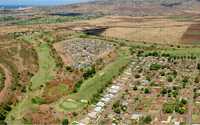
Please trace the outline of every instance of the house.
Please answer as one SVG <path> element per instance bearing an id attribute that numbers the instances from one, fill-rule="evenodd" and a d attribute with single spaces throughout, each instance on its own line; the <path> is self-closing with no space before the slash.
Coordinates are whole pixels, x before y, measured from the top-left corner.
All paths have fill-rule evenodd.
<path id="1" fill-rule="evenodd" d="M 106 97 L 108 98 L 103 98 L 100 100 L 104 102 L 108 102 L 112 99 L 110 98 Z"/>
<path id="2" fill-rule="evenodd" d="M 96 105 L 100 107 L 104 107 L 105 105 L 106 104 L 102 102 L 98 102 Z"/>
<path id="3" fill-rule="evenodd" d="M 140 113 L 133 113 L 131 117 L 132 120 L 139 120 L 143 115 Z"/>
<path id="4" fill-rule="evenodd" d="M 174 125 L 180 125 L 180 122 L 176 121 L 175 120 Z"/>
<path id="5" fill-rule="evenodd" d="M 102 107 L 96 107 L 94 110 L 95 112 L 100 113 L 102 111 Z"/>

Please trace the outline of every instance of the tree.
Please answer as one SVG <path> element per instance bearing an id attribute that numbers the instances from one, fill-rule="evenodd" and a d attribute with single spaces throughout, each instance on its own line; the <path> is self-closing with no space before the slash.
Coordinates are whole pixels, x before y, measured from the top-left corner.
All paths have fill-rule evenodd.
<path id="1" fill-rule="evenodd" d="M 69 123 L 68 119 L 65 118 L 62 122 L 62 125 L 68 125 Z"/>
<path id="2" fill-rule="evenodd" d="M 167 79 L 168 82 L 172 82 L 173 80 L 174 79 L 170 76 L 168 76 Z"/>
<path id="3" fill-rule="evenodd" d="M 161 67 L 161 65 L 156 63 L 155 64 L 151 64 L 150 66 L 150 70 L 159 70 Z"/>
<path id="4" fill-rule="evenodd" d="M 161 90 L 161 93 L 164 97 L 165 93 L 166 95 L 168 91 L 166 88 L 164 88 Z"/>
<path id="5" fill-rule="evenodd" d="M 197 83 L 199 83 L 200 81 L 198 76 L 196 77 L 195 78 L 194 82 Z"/>
<path id="6" fill-rule="evenodd" d="M 166 113 L 173 113 L 173 112 L 175 108 L 175 107 L 174 103 L 168 102 L 169 103 L 165 103 L 163 106 L 163 112 Z"/>
<path id="7" fill-rule="evenodd" d="M 84 79 L 88 79 L 88 78 L 93 76 L 96 72 L 96 70 L 95 66 L 90 67 L 92 68 L 87 69 L 85 73 L 83 75 Z"/>
<path id="8" fill-rule="evenodd" d="M 136 79 L 140 78 L 140 76 L 141 75 L 137 74 L 135 76 Z"/>
<path id="9" fill-rule="evenodd" d="M 180 114 L 184 114 L 186 112 L 186 108 L 184 107 L 180 107 L 178 104 L 175 108 L 175 112 L 176 112 Z"/>
<path id="10" fill-rule="evenodd" d="M 187 104 L 187 100 L 185 99 L 181 99 L 180 103 L 183 105 L 186 105 Z"/>
<path id="11" fill-rule="evenodd" d="M 163 72 L 160 72 L 161 77 L 162 76 L 165 76 L 165 72 L 161 71 Z"/>
<path id="12" fill-rule="evenodd" d="M 200 63 L 197 64 L 197 69 L 200 70 Z"/>
<path id="13" fill-rule="evenodd" d="M 150 124 L 152 120 L 151 116 L 149 115 L 143 118 L 143 123 L 148 124 Z"/>
<path id="14" fill-rule="evenodd" d="M 150 92 L 151 91 L 147 88 L 145 88 L 144 91 L 145 94 L 149 94 Z"/>
<path id="15" fill-rule="evenodd" d="M 133 88 L 134 91 L 138 90 L 137 86 L 135 85 Z"/>

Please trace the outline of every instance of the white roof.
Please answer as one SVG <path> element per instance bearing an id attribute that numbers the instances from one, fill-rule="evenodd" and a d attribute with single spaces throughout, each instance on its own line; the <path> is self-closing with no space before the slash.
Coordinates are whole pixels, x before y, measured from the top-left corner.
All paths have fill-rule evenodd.
<path id="1" fill-rule="evenodd" d="M 120 90 L 113 89 L 109 89 L 108 92 L 114 94 L 118 92 Z"/>
<path id="2" fill-rule="evenodd" d="M 137 62 L 132 62 L 132 66 L 133 65 Z"/>
<path id="3" fill-rule="evenodd" d="M 115 95 L 111 94 L 107 94 L 103 97 L 107 98 L 111 98 Z"/>
<path id="4" fill-rule="evenodd" d="M 175 122 L 174 125 L 180 125 L 180 122 Z"/>
<path id="5" fill-rule="evenodd" d="M 105 104 L 102 102 L 98 102 L 96 105 L 100 107 L 103 107 Z"/>
<path id="6" fill-rule="evenodd" d="M 102 111 L 102 107 L 97 107 L 93 110 L 96 112 L 101 112 Z"/>
<path id="7" fill-rule="evenodd" d="M 111 98 L 107 98 L 109 97 L 105 98 L 100 99 L 104 102 L 109 102 Z"/>
<path id="8" fill-rule="evenodd" d="M 119 90 L 120 88 L 120 86 L 119 86 L 114 85 L 110 88 L 113 89 Z"/>
<path id="9" fill-rule="evenodd" d="M 82 123 L 78 123 L 78 125 L 87 125 L 83 123 Z"/>
<path id="10" fill-rule="evenodd" d="M 128 80 L 128 78 L 126 77 L 124 77 L 120 79 L 124 80 Z"/>
<path id="11" fill-rule="evenodd" d="M 142 118 L 142 114 L 136 113 L 134 114 L 132 114 L 131 119 L 138 120 L 141 116 Z"/>

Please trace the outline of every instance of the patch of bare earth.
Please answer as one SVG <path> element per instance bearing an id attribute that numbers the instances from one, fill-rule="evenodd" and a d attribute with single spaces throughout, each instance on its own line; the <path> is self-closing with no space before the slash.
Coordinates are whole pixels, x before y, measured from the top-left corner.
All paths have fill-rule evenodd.
<path id="1" fill-rule="evenodd" d="M 9 91 L 10 86 L 11 88 L 12 82 L 12 75 L 10 71 L 2 64 L 0 64 L 0 67 L 4 70 L 5 76 L 6 80 L 5 78 L 4 84 L 4 88 L 1 90 L 0 95 L 0 104 L 4 103 L 4 102 L 10 98 L 8 98 L 11 94 Z"/>

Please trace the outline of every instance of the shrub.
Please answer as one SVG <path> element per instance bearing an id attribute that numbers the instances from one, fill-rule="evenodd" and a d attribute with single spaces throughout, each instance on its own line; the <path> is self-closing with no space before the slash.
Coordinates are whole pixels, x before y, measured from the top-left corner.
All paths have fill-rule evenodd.
<path id="1" fill-rule="evenodd" d="M 184 114 L 186 112 L 186 108 L 184 107 L 180 107 L 178 104 L 175 108 L 175 112 L 176 112 L 180 114 Z"/>
<path id="2" fill-rule="evenodd" d="M 172 93 L 173 97 L 175 97 L 175 99 L 178 95 L 178 90 L 174 90 Z"/>
<path id="3" fill-rule="evenodd" d="M 165 103 L 163 106 L 163 112 L 166 113 L 173 113 L 174 109 L 175 109 L 175 105 L 172 103 Z"/>
<path id="4" fill-rule="evenodd" d="M 40 104 L 38 105 L 43 104 L 45 103 L 45 100 L 43 98 L 39 97 L 34 97 L 36 98 L 32 98 L 32 103 L 35 104 Z"/>
<path id="5" fill-rule="evenodd" d="M 180 103 L 182 104 L 180 105 L 186 105 L 187 104 L 187 100 L 185 99 L 181 99 Z"/>
<path id="6" fill-rule="evenodd" d="M 137 86 L 134 86 L 133 89 L 134 91 L 138 90 Z"/>
<path id="7" fill-rule="evenodd" d="M 168 90 L 165 88 L 164 87 L 161 91 L 162 96 L 163 95 L 167 94 Z"/>
<path id="8" fill-rule="evenodd" d="M 83 75 L 84 79 L 88 79 L 88 78 L 93 76 L 96 72 L 95 66 L 92 66 L 92 67 L 86 70 L 86 73 L 85 71 Z"/>
<path id="9" fill-rule="evenodd" d="M 156 64 L 151 64 L 150 69 L 151 70 L 159 70 L 162 66 L 160 64 L 154 63 Z"/>
<path id="10" fill-rule="evenodd" d="M 188 82 L 188 78 L 187 77 L 183 77 L 185 78 L 181 81 L 184 83 L 187 83 Z"/>
<path id="11" fill-rule="evenodd" d="M 151 91 L 147 88 L 145 88 L 144 91 L 145 94 L 149 94 L 150 92 Z"/>
<path id="12" fill-rule="evenodd" d="M 161 71 L 163 72 L 160 72 L 161 77 L 162 76 L 165 76 L 165 72 Z"/>
<path id="13" fill-rule="evenodd" d="M 68 119 L 65 118 L 62 122 L 62 125 L 68 125 L 69 123 Z"/>
<path id="14" fill-rule="evenodd" d="M 197 69 L 200 70 L 200 63 L 197 64 Z"/>
<path id="15" fill-rule="evenodd" d="M 143 120 L 142 120 L 144 124 L 150 124 L 152 120 L 151 116 L 149 115 L 145 117 L 144 116 Z"/>
<path id="16" fill-rule="evenodd" d="M 174 79 L 170 76 L 168 76 L 167 79 L 168 82 L 172 82 L 173 80 Z"/>
<path id="17" fill-rule="evenodd" d="M 78 91 L 80 88 L 83 82 L 83 80 L 79 80 L 75 85 L 75 88 L 73 92 L 75 93 L 78 92 Z"/>
<path id="18" fill-rule="evenodd" d="M 198 76 L 196 77 L 195 78 L 194 82 L 197 83 L 199 83 L 199 77 Z"/>
<path id="19" fill-rule="evenodd" d="M 140 76 L 141 75 L 137 74 L 135 76 L 136 79 L 140 78 Z"/>

